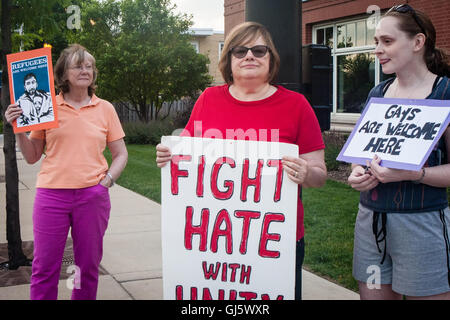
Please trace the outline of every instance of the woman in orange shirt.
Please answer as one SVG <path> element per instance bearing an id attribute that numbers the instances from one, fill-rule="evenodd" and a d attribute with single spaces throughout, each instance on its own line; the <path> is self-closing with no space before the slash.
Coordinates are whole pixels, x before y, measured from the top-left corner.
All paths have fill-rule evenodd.
<path id="1" fill-rule="evenodd" d="M 98 285 L 98 269 L 102 257 L 103 237 L 106 230 L 110 211 L 110 202 L 108 189 L 120 175 L 126 164 L 128 156 L 123 138 L 125 134 L 112 104 L 94 95 L 97 72 L 95 65 L 95 58 L 79 45 L 71 45 L 62 52 L 55 66 L 55 80 L 60 92 L 56 99 L 58 110 L 58 128 L 30 132 L 29 138 L 24 132 L 16 134 L 19 147 L 26 161 L 31 164 L 40 160 L 45 148 L 45 154 L 37 180 L 33 217 L 34 245 L 30 298 L 34 300 L 50 300 L 57 299 L 58 283 L 64 249 L 69 229 L 71 229 L 76 270 L 72 299 L 82 300 L 95 299 Z M 11 123 L 21 115 L 22 111 L 18 105 L 14 104 L 8 107 L 5 114 L 6 120 Z M 109 169 L 103 154 L 106 145 L 110 149 L 113 160 Z"/>

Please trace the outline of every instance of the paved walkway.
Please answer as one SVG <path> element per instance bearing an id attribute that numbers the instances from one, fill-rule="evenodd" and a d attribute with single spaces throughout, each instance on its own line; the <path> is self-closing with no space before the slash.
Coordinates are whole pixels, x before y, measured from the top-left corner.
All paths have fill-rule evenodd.
<path id="1" fill-rule="evenodd" d="M 157 203 L 127 189 L 117 185 L 110 189 L 112 208 L 109 224 L 104 241 L 104 254 L 101 265 L 107 274 L 100 276 L 98 295 L 98 300 L 145 300 L 162 299 L 162 270 L 160 205 Z M 18 152 L 20 214 L 22 241 L 33 241 L 32 224 L 32 208 L 35 192 L 36 175 L 40 167 L 40 162 L 30 166 L 24 161 L 20 152 Z M 360 299 L 358 294 L 335 284 L 304 270 L 303 275 L 303 300 L 351 300 Z M 0 287 L 0 299 L 29 300 L 29 284 L 13 286 Z M 6 243 L 5 183 L 0 181 L 0 243 Z M 70 299 L 71 292 L 66 285 L 66 280 L 60 280 L 58 299 Z M 0 157 L 0 175 L 4 175 L 4 156 L 2 151 Z M 0 147 L 3 146 L 1 135 L 0 137 Z"/>

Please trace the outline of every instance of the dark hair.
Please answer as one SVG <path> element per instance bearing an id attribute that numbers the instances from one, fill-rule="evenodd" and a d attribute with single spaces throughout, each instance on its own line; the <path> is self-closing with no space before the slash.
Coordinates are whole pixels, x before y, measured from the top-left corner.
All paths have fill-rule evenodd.
<path id="1" fill-rule="evenodd" d="M 219 69 L 226 83 L 230 85 L 233 81 L 231 66 L 231 49 L 235 47 L 254 40 L 261 36 L 268 47 L 269 47 L 270 59 L 268 82 L 274 85 L 279 71 L 280 61 L 279 55 L 275 47 L 271 36 L 267 29 L 261 24 L 254 22 L 244 22 L 234 27 L 226 38 L 219 62 Z"/>
<path id="2" fill-rule="evenodd" d="M 30 79 L 34 77 L 37 82 L 37 78 L 35 74 L 33 73 L 27 73 L 29 74 L 25 75 L 24 80 L 24 85 L 26 81 L 26 80 Z"/>
<path id="3" fill-rule="evenodd" d="M 389 16 L 397 18 L 399 22 L 399 29 L 408 34 L 411 38 L 420 33 L 425 33 L 425 38 L 426 36 L 424 59 L 429 70 L 437 75 L 450 77 L 450 55 L 444 50 L 436 47 L 436 30 L 431 20 L 424 12 L 417 10 L 411 8 L 411 11 L 405 12 L 400 12 L 391 9 L 382 17 L 389 17 Z"/>
<path id="4" fill-rule="evenodd" d="M 95 83 L 97 77 L 98 71 L 95 65 L 95 58 L 82 46 L 78 44 L 72 44 L 67 48 L 63 50 L 55 65 L 54 76 L 57 88 L 61 90 L 64 94 L 65 93 L 70 91 L 69 84 L 66 75 L 67 71 L 70 66 L 71 62 L 74 60 L 76 64 L 80 64 L 87 59 L 91 60 L 93 69 L 93 80 L 91 84 L 88 88 L 88 95 L 91 96 L 94 94 L 97 87 Z"/>

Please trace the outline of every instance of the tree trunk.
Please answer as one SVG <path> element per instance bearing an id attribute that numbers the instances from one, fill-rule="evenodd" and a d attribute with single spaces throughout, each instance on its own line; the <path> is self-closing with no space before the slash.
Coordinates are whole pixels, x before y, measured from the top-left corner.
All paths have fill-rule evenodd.
<path id="1" fill-rule="evenodd" d="M 157 120 L 158 120 L 158 115 L 160 110 L 162 106 L 162 103 L 161 103 L 159 98 L 157 98 L 155 102 L 155 115 L 154 119 Z"/>
<path id="2" fill-rule="evenodd" d="M 6 232 L 8 244 L 8 255 L 9 261 L 2 263 L 1 267 L 5 269 L 14 270 L 21 266 L 27 266 L 31 265 L 31 261 L 24 255 L 22 248 L 22 243 L 20 231 L 19 208 L 18 175 L 15 142 L 15 137 L 12 126 L 4 120 L 4 145 L 3 149 L 5 157 L 6 202 Z M 9 0 L 2 0 L 1 23 L 2 51 L 2 91 L 1 95 L 2 113 L 4 114 L 10 101 L 6 54 L 11 53 L 11 21 L 10 17 L 11 11 L 11 4 Z"/>
<path id="3" fill-rule="evenodd" d="M 161 117 L 161 120 L 164 120 L 170 116 L 170 113 L 172 108 L 175 104 L 176 103 L 178 102 L 176 101 L 171 101 L 173 102 L 168 102 L 168 110 L 166 115 Z"/>
<path id="4" fill-rule="evenodd" d="M 150 115 L 150 120 L 153 120 L 154 110 L 154 101 L 152 100 L 150 100 L 150 105 L 149 110 L 150 114 L 149 117 Z"/>

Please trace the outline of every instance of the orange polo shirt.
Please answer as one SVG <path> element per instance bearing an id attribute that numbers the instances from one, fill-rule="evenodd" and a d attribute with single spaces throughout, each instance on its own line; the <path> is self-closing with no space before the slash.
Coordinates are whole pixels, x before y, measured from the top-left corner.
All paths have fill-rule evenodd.
<path id="1" fill-rule="evenodd" d="M 45 130 L 32 131 L 29 137 L 37 139 L 45 139 L 45 157 L 42 162 L 41 168 L 37 178 L 37 187 L 41 188 L 62 189 L 73 189 L 89 187 L 98 184 L 105 175 L 108 169 L 108 165 L 103 153 L 107 143 L 123 138 L 125 135 L 116 112 L 112 104 L 94 95 L 88 105 L 77 109 L 66 103 L 61 93 L 56 98 L 58 109 L 58 119 L 59 127 Z"/>

